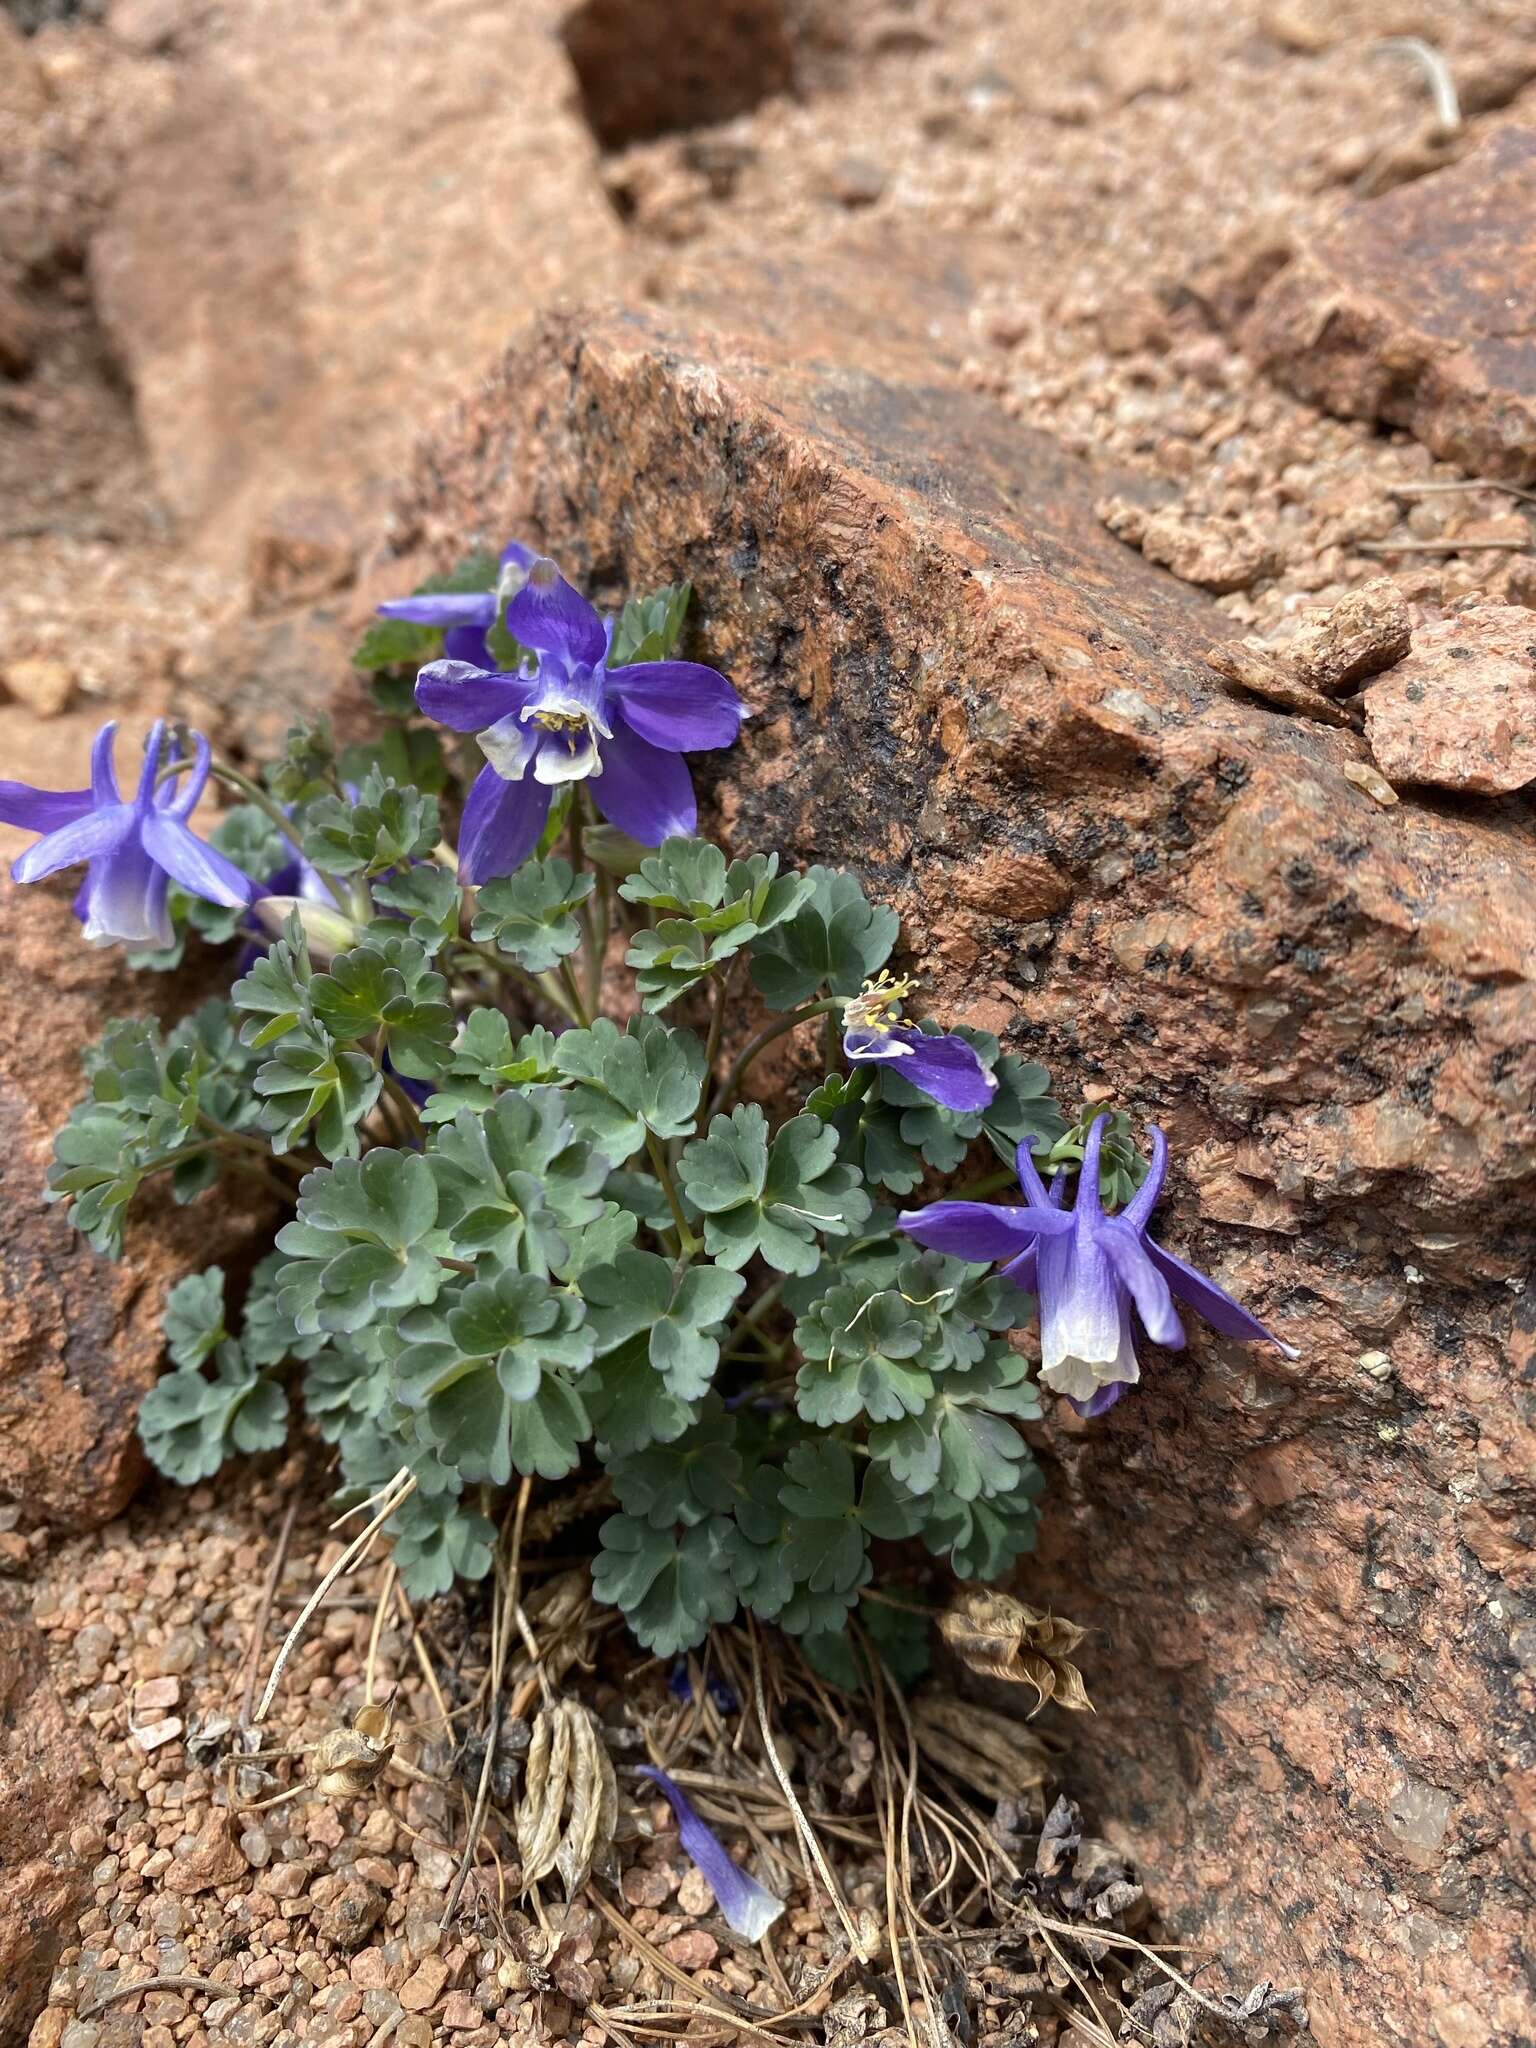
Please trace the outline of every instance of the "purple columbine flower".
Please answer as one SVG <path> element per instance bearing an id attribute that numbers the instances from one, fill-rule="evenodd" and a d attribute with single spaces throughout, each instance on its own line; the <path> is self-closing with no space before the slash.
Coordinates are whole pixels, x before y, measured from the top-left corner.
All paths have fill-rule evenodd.
<path id="1" fill-rule="evenodd" d="M 638 1766 L 640 1774 L 656 1784 L 671 1805 L 678 1824 L 679 1840 L 689 1857 L 704 1876 L 727 1923 L 739 1936 L 758 1942 L 785 1910 L 785 1904 L 744 1872 L 692 1806 L 679 1786 L 663 1770 L 650 1766 Z"/>
<path id="2" fill-rule="evenodd" d="M 853 1064 L 889 1063 L 892 1072 L 948 1110 L 961 1114 L 987 1109 L 996 1094 L 996 1078 L 973 1047 L 959 1034 L 929 1034 L 899 1022 L 902 1003 L 913 987 L 909 979 L 893 980 L 883 968 L 874 980 L 866 982 L 860 994 L 844 1003 L 843 1054 Z"/>
<path id="3" fill-rule="evenodd" d="M 444 656 L 485 670 L 492 666 L 487 637 L 489 629 L 495 624 L 501 604 L 521 588 L 536 557 L 534 550 L 514 540 L 501 553 L 499 582 L 489 591 L 470 593 L 424 593 L 380 604 L 376 609 L 382 617 L 445 629 Z"/>
<path id="4" fill-rule="evenodd" d="M 210 748 L 201 735 L 193 735 L 195 758 L 191 764 L 179 763 L 173 741 L 167 750 L 165 721 L 157 721 L 145 742 L 145 764 L 132 802 L 122 801 L 112 762 L 115 721 L 104 725 L 92 746 L 90 789 L 55 793 L 12 782 L 0 782 L 0 820 L 44 835 L 12 863 L 13 879 L 30 884 L 83 861 L 88 873 L 74 905 L 87 942 L 168 948 L 174 936 L 166 900 L 172 879 L 194 895 L 229 908 L 246 907 L 257 893 L 255 884 L 228 859 L 191 833 L 186 822 L 204 791 L 209 776 Z M 159 783 L 160 768 L 175 763 L 174 771 Z"/>
<path id="5" fill-rule="evenodd" d="M 468 795 L 459 842 L 461 876 L 473 885 L 510 873 L 531 853 L 541 834 L 554 790 L 564 783 L 590 778 L 596 806 L 613 825 L 648 847 L 696 830 L 696 804 L 683 752 L 727 745 L 736 737 L 745 707 L 726 677 L 704 665 L 674 660 L 608 667 L 609 627 L 548 560 L 540 558 L 507 608 L 506 630 L 534 656 L 531 673 L 499 673 L 449 658 L 423 667 L 417 680 L 416 701 L 427 715 L 459 731 L 476 733 L 487 762 Z"/>
<path id="6" fill-rule="evenodd" d="M 1174 1297 L 1185 1302 L 1223 1335 L 1273 1344 L 1290 1358 L 1297 1355 L 1216 1284 L 1148 1238 L 1147 1226 L 1165 1177 L 1168 1147 L 1162 1130 L 1151 1127 L 1152 1157 L 1148 1175 L 1131 1202 L 1115 1216 L 1105 1215 L 1099 1195 L 1099 1159 L 1106 1118 L 1099 1117 L 1087 1136 L 1073 1210 L 1061 1208 L 1064 1174 L 1046 1191 L 1026 1141 L 1018 1145 L 1017 1168 L 1027 1207 L 942 1201 L 900 1216 L 899 1227 L 925 1246 L 980 1264 L 998 1261 L 1016 1285 L 1037 1295 L 1041 1318 L 1042 1381 L 1067 1397 L 1080 1416 L 1102 1415 L 1140 1375 L 1130 1318 L 1133 1304 L 1151 1341 L 1174 1350 L 1186 1342 Z"/>

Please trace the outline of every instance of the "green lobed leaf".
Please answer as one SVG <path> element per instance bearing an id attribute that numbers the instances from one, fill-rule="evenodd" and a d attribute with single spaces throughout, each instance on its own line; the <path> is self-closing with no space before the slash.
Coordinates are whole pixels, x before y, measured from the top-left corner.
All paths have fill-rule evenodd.
<path id="1" fill-rule="evenodd" d="M 486 1517 L 464 1506 L 451 1495 L 429 1496 L 416 1492 L 407 1501 L 387 1525 L 393 1536 L 393 1559 L 406 1595 L 415 1602 L 433 1599 L 449 1591 L 457 1579 L 473 1583 L 485 1578 L 491 1569 L 496 1531 Z"/>
<path id="2" fill-rule="evenodd" d="M 432 958 L 458 930 L 462 892 L 456 875 L 428 860 L 419 860 L 399 872 L 377 878 L 371 888 L 375 903 L 404 916 L 408 934 Z M 365 933 L 373 942 L 399 935 L 399 919 L 376 918 Z"/>
<path id="3" fill-rule="evenodd" d="M 702 1642 L 712 1623 L 728 1621 L 737 1609 L 729 1562 L 730 1523 L 716 1516 L 681 1530 L 654 1527 L 625 1513 L 610 1516 L 599 1531 L 600 1553 L 593 1561 L 593 1597 L 620 1609 L 638 1640 L 657 1655 L 671 1657 Z"/>
<path id="4" fill-rule="evenodd" d="M 510 876 L 481 886 L 470 934 L 476 942 L 489 942 L 532 975 L 547 972 L 579 948 L 583 934 L 576 912 L 594 890 L 597 881 L 592 873 L 575 874 L 569 862 L 556 855 L 544 860 L 528 860 Z"/>
<path id="5" fill-rule="evenodd" d="M 766 1117 L 760 1106 L 748 1103 L 712 1120 L 707 1137 L 692 1141 L 681 1155 L 680 1174 L 687 1197 L 704 1216 L 706 1249 L 721 1265 L 738 1269 L 756 1252 L 781 1273 L 809 1274 L 819 1261 L 816 1233 L 847 1235 L 869 1217 L 872 1206 L 851 1168 L 836 1162 L 837 1134 L 813 1115 L 803 1113 L 782 1126 L 769 1144 Z"/>
<path id="6" fill-rule="evenodd" d="M 556 1080 L 554 1033 L 537 1025 L 514 1042 L 507 1018 L 498 1010 L 480 1007 L 470 1010 L 460 1026 L 447 1071 L 421 1113 L 428 1124 L 451 1121 L 461 1108 L 484 1109 L 503 1091 Z"/>
<path id="7" fill-rule="evenodd" d="M 752 940 L 791 917 L 812 892 L 808 877 L 778 874 L 778 856 L 756 854 L 728 865 L 719 848 L 698 839 L 671 838 L 620 886 L 620 895 L 651 908 L 676 913 L 637 933 L 625 960 L 637 970 L 637 987 L 648 1010 L 659 1011 L 700 982 Z"/>
<path id="8" fill-rule="evenodd" d="M 680 639 L 691 595 L 691 584 L 686 582 L 665 586 L 648 595 L 627 600 L 615 625 L 609 661 L 611 667 L 662 660 L 672 655 Z"/>
<path id="9" fill-rule="evenodd" d="M 922 1539 L 932 1554 L 947 1559 L 959 1579 L 991 1582 L 1001 1579 L 1019 1557 L 1034 1548 L 1038 1519 L 1038 1501 L 1044 1486 L 1043 1476 L 1031 1458 L 1022 1463 L 1019 1481 L 1009 1492 L 968 1500 L 937 1490 L 923 1502 Z"/>
<path id="10" fill-rule="evenodd" d="M 299 807 L 336 790 L 336 756 L 328 723 L 323 716 L 313 721 L 298 720 L 286 731 L 282 756 L 265 770 L 265 779 L 274 797 L 284 806 Z"/>
<path id="11" fill-rule="evenodd" d="M 586 1271 L 580 1282 L 600 1355 L 612 1351 L 639 1333 L 645 1334 L 648 1363 L 669 1393 L 685 1403 L 706 1393 L 719 1358 L 721 1327 L 746 1284 L 740 1275 L 705 1266 L 691 1266 L 678 1275 L 671 1261 L 646 1251 L 625 1251 L 611 1264 Z"/>
<path id="12" fill-rule="evenodd" d="M 543 1087 L 502 1094 L 484 1111 L 464 1109 L 439 1130 L 429 1162 L 440 1196 L 440 1220 L 454 1255 L 472 1260 L 488 1254 L 501 1263 L 544 1275 L 563 1266 L 571 1249 L 569 1233 L 597 1223 L 606 1211 L 599 1194 L 607 1175 L 607 1162 L 575 1134 L 564 1093 Z"/>
<path id="13" fill-rule="evenodd" d="M 334 794 L 316 798 L 305 810 L 302 838 L 305 855 L 323 873 L 340 876 L 377 876 L 429 854 L 441 836 L 437 800 L 414 787 L 400 787 L 375 768 L 365 779 L 355 801 Z"/>
<path id="14" fill-rule="evenodd" d="M 584 1410 L 560 1370 L 579 1372 L 593 1357 L 593 1334 L 582 1327 L 583 1305 L 568 1294 L 556 1293 L 541 1275 L 503 1270 L 497 1277 L 460 1284 L 433 1307 L 404 1316 L 398 1331 L 404 1342 L 393 1361 L 394 1388 L 399 1400 L 416 1414 L 424 1437 L 462 1480 L 506 1484 L 514 1469 L 555 1479 L 572 1469 L 590 1429 Z"/>
<path id="15" fill-rule="evenodd" d="M 570 1113 L 582 1135 L 614 1166 L 622 1165 L 644 1143 L 647 1130 L 664 1141 L 688 1134 L 695 1126 L 705 1063 L 704 1048 L 695 1034 L 666 1026 L 657 1018 L 639 1014 L 623 1033 L 610 1019 L 598 1018 L 589 1030 L 566 1030 L 557 1040 L 555 1056 L 560 1072 L 576 1084 L 569 1092 Z"/>
<path id="16" fill-rule="evenodd" d="M 249 1079 L 251 1060 L 234 1031 L 229 1004 L 213 999 L 163 1037 L 155 1024 L 132 1020 L 113 1024 L 83 1057 L 91 1088 L 57 1136 L 44 1199 L 69 1203 L 71 1220 L 97 1250 L 114 1257 L 120 1253 L 125 1216 L 140 1186 L 153 1173 L 170 1171 L 173 1195 L 184 1202 L 210 1184 L 218 1171 L 201 1118 L 214 1118 L 232 1129 L 248 1128 L 255 1114 Z"/>
<path id="17" fill-rule="evenodd" d="M 172 1363 L 179 1368 L 198 1368 L 227 1336 L 224 1299 L 225 1275 L 222 1267 L 215 1265 L 181 1279 L 168 1292 L 161 1325 Z"/>
<path id="18" fill-rule="evenodd" d="M 673 1394 L 659 1378 L 650 1360 L 646 1334 L 643 1330 L 601 1353 L 578 1386 L 596 1433 L 600 1460 L 604 1463 L 680 1438 L 697 1420 L 696 1404 Z"/>
<path id="19" fill-rule="evenodd" d="M 851 1285 L 832 1287 L 795 1327 L 795 1338 L 805 1361 L 796 1378 L 796 1408 L 803 1420 L 825 1428 L 852 1421 L 861 1414 L 878 1423 L 922 1412 L 934 1383 L 917 1356 L 924 1346 L 925 1323 L 896 1290 L 869 1292 Z"/>
<path id="20" fill-rule="evenodd" d="M 934 1391 L 921 1413 L 873 1428 L 869 1446 L 895 1479 L 915 1497 L 941 1490 L 963 1501 L 1009 1493 L 1017 1487 L 1031 1455 L 1012 1421 L 1037 1418 L 1042 1411 L 1038 1388 L 1029 1382 L 1027 1364 L 999 1340 L 989 1341 L 981 1359 L 967 1370 L 950 1370 L 935 1381 Z"/>
<path id="21" fill-rule="evenodd" d="M 376 1147 L 361 1160 L 342 1158 L 332 1167 L 308 1174 L 301 1185 L 297 1216 L 278 1233 L 277 1246 L 290 1260 L 280 1280 L 280 1306 L 301 1333 L 357 1332 L 379 1314 L 433 1302 L 445 1275 L 437 1255 L 438 1193 L 428 1161 L 420 1155 Z"/>
<path id="22" fill-rule="evenodd" d="M 670 1442 L 658 1443 L 610 1462 L 609 1473 L 623 1512 L 662 1527 L 678 1523 L 691 1525 L 731 1507 L 741 1470 L 741 1459 L 735 1443 L 736 1422 L 716 1396 L 706 1397 L 698 1418 L 687 1431 Z"/>
<path id="23" fill-rule="evenodd" d="M 772 1009 L 792 1009 L 825 987 L 835 996 L 852 997 L 889 957 L 900 928 L 895 912 L 869 904 L 856 876 L 814 865 L 803 879 L 811 885 L 793 916 L 753 943 L 753 980 Z"/>
<path id="24" fill-rule="evenodd" d="M 269 1135 L 274 1152 L 285 1153 L 310 1131 L 321 1152 L 331 1161 L 356 1157 L 362 1148 L 359 1126 L 376 1104 L 382 1087 L 382 1075 L 369 1054 L 337 1050 L 328 1033 L 316 1023 L 306 1021 L 283 1037 L 271 1048 L 272 1056 L 257 1072 L 253 1085 L 261 1104 L 261 1128 Z"/>
<path id="25" fill-rule="evenodd" d="M 338 955 L 328 971 L 314 976 L 309 993 L 314 1016 L 335 1041 L 377 1040 L 376 1055 L 387 1053 L 392 1066 L 401 1074 L 416 1080 L 432 1080 L 450 1064 L 454 1022 L 443 977 L 429 969 L 427 951 L 417 942 L 402 935 L 374 941 Z"/>
<path id="26" fill-rule="evenodd" d="M 309 991 L 313 975 L 303 928 L 296 912 L 285 919 L 284 936 L 273 944 L 231 991 L 233 1005 L 246 1016 L 240 1032 L 243 1043 L 253 1051 L 261 1051 L 309 1018 Z"/>
<path id="27" fill-rule="evenodd" d="M 184 1367 L 159 1379 L 146 1395 L 139 1412 L 139 1433 L 152 1464 L 180 1485 L 192 1485 L 213 1476 L 231 1452 L 250 1454 L 279 1447 L 287 1435 L 287 1399 L 280 1387 L 259 1375 L 234 1342 L 224 1341 L 214 1354 L 215 1372 L 211 1379 L 197 1367 Z"/>

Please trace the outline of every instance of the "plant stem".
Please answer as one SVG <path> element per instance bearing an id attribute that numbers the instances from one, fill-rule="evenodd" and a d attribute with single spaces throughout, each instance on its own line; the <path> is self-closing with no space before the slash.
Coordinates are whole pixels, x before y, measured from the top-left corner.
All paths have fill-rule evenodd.
<path id="1" fill-rule="evenodd" d="M 647 1130 L 645 1142 L 649 1158 L 666 1198 L 673 1217 L 683 1258 L 690 1259 L 699 1248 L 699 1241 L 688 1223 L 663 1149 L 654 1133 Z"/>
<path id="2" fill-rule="evenodd" d="M 778 1303 L 782 1293 L 784 1282 L 780 1279 L 770 1284 L 757 1298 L 737 1322 L 732 1334 L 734 1339 L 751 1332 Z"/>
<path id="3" fill-rule="evenodd" d="M 216 759 L 211 764 L 211 776 L 236 791 L 265 815 L 302 860 L 305 856 L 301 842 L 294 832 L 291 821 L 274 799 L 255 782 L 230 764 Z M 346 916 L 354 915 L 349 893 L 335 878 L 316 869 L 338 908 Z"/>
<path id="4" fill-rule="evenodd" d="M 750 1041 L 738 1057 L 725 1081 L 717 1091 L 708 1111 L 711 1116 L 717 1114 L 733 1099 L 748 1068 L 767 1046 L 805 1021 L 842 1010 L 842 998 L 826 998 L 792 1011 L 761 1031 Z"/>
<path id="5" fill-rule="evenodd" d="M 713 976 L 713 1006 L 706 1048 L 704 1072 L 701 1084 L 696 1121 L 702 1123 L 711 1090 L 723 1035 L 729 988 L 738 962 L 743 956 L 739 954 L 731 958 L 724 971 Z"/>
<path id="6" fill-rule="evenodd" d="M 583 1029 L 590 1025 L 590 1015 L 579 990 L 569 959 L 560 961 L 559 980 L 569 1004 L 569 1013 Z"/>
<path id="7" fill-rule="evenodd" d="M 415 1104 L 396 1075 L 381 1069 L 385 1092 L 403 1119 L 407 1134 L 413 1142 L 425 1149 L 425 1131 Z"/>
<path id="8" fill-rule="evenodd" d="M 613 881 L 605 870 L 597 869 L 594 913 L 589 940 L 590 949 L 587 980 L 587 1006 L 590 1013 L 596 1014 L 601 1006 L 602 984 L 610 927 L 610 895 Z"/>

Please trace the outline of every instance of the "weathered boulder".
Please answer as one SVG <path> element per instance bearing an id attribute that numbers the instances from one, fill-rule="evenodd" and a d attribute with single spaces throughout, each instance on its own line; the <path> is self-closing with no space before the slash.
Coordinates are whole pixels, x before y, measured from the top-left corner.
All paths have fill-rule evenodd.
<path id="1" fill-rule="evenodd" d="M 419 426 L 500 342 L 522 312 L 590 274 L 617 274 L 623 235 L 596 175 L 596 146 L 576 107 L 576 74 L 556 31 L 565 9 L 549 3 L 467 10 L 446 0 L 402 0 L 318 8 L 298 0 L 224 11 L 169 0 L 163 26 L 187 46 L 166 118 L 127 163 L 114 212 L 90 252 L 98 309 L 123 362 L 158 486 L 174 513 L 234 562 L 285 547 L 294 503 L 332 497 L 331 525 L 360 511 L 406 453 Z M 327 532 L 326 549 L 346 560 L 348 537 Z"/>
<path id="2" fill-rule="evenodd" d="M 1434 451 L 1475 474 L 1524 483 L 1536 480 L 1536 337 L 1527 314 L 1536 290 L 1536 129 L 1514 125 L 1498 128 L 1478 150 L 1449 168 L 1348 208 L 1334 227 L 1278 272 L 1261 293 L 1241 332 L 1253 358 L 1297 394 L 1346 417 L 1375 418 L 1407 429 Z"/>
<path id="3" fill-rule="evenodd" d="M 88 1890 L 91 1861 L 106 1841 L 102 1824 L 106 1803 L 98 1778 L 49 1681 L 42 1641 L 13 1591 L 0 1588 L 0 2048 L 20 2048 L 45 1994 L 52 1969 Z"/>
<path id="4" fill-rule="evenodd" d="M 86 1526 L 109 1519 L 125 1505 L 144 1469 L 135 1429 L 139 1401 L 157 1375 L 164 1354 L 159 1322 L 166 1291 L 185 1272 L 239 1251 L 252 1224 L 226 1201 L 215 1208 L 206 1196 L 187 1210 L 153 1202 L 129 1239 L 129 1255 L 115 1263 L 95 1255 L 58 1209 L 43 1207 L 42 1191 L 54 1133 L 84 1090 L 80 1056 L 110 1019 L 146 1011 L 161 997 L 185 1006 L 189 991 L 128 974 L 120 954 L 85 947 L 68 906 L 68 887 L 22 889 L 0 878 L 0 955 L 7 965 L 0 981 L 0 1498 L 16 1499 L 28 1513 L 63 1525 Z"/>
<path id="5" fill-rule="evenodd" d="M 754 710 L 738 750 L 700 767 L 730 841 L 854 864 L 899 909 L 936 1014 L 971 1019 L 1051 1064 L 1064 1091 L 1090 1084 L 1168 1128 L 1178 1163 L 1163 1210 L 1164 1236 L 1236 1289 L 1300 1350 L 1293 1364 L 1197 1333 L 1101 1424 L 1055 1418 L 1049 1543 L 1029 1582 L 1096 1630 L 1084 1660 L 1100 1711 L 1066 1768 L 1160 1883 L 1159 1905 L 1188 1936 L 1225 1944 L 1248 1972 L 1304 1982 L 1323 2042 L 1515 2040 L 1536 2026 L 1525 1955 L 1536 1808 L 1536 1398 L 1536 1312 L 1524 1292 L 1536 1158 L 1536 848 L 1528 819 L 1449 816 L 1409 800 L 1385 810 L 1359 788 L 1360 740 L 1226 695 L 1201 658 L 1228 626 L 1210 602 L 1112 541 L 1092 505 L 1126 481 L 1093 473 L 970 395 L 934 352 L 955 303 L 939 285 L 851 255 L 810 281 L 786 267 L 724 280 L 718 300 L 660 320 L 622 312 L 549 322 L 501 365 L 426 454 L 391 531 L 400 573 L 447 558 L 469 536 L 533 535 L 601 591 L 689 575 L 698 591 L 693 651 L 731 671 Z"/>
<path id="6" fill-rule="evenodd" d="M 1486 795 L 1507 794 L 1536 780 L 1536 624 L 1526 607 L 1473 602 L 1419 630 L 1410 654 L 1373 684 L 1364 697 L 1366 735 L 1377 763 L 1395 784 L 1421 784 Z"/>

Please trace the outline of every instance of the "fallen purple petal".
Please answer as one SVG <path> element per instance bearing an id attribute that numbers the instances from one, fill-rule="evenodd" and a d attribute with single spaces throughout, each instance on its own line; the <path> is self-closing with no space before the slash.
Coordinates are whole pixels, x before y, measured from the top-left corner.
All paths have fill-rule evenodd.
<path id="1" fill-rule="evenodd" d="M 737 1865 L 711 1829 L 701 1820 L 681 1789 L 663 1770 L 650 1766 L 639 1766 L 640 1774 L 655 1783 L 669 1802 L 676 1818 L 681 1845 L 708 1882 L 723 1916 L 734 1931 L 749 1940 L 758 1941 L 785 1911 L 785 1903 L 751 1878 Z"/>

